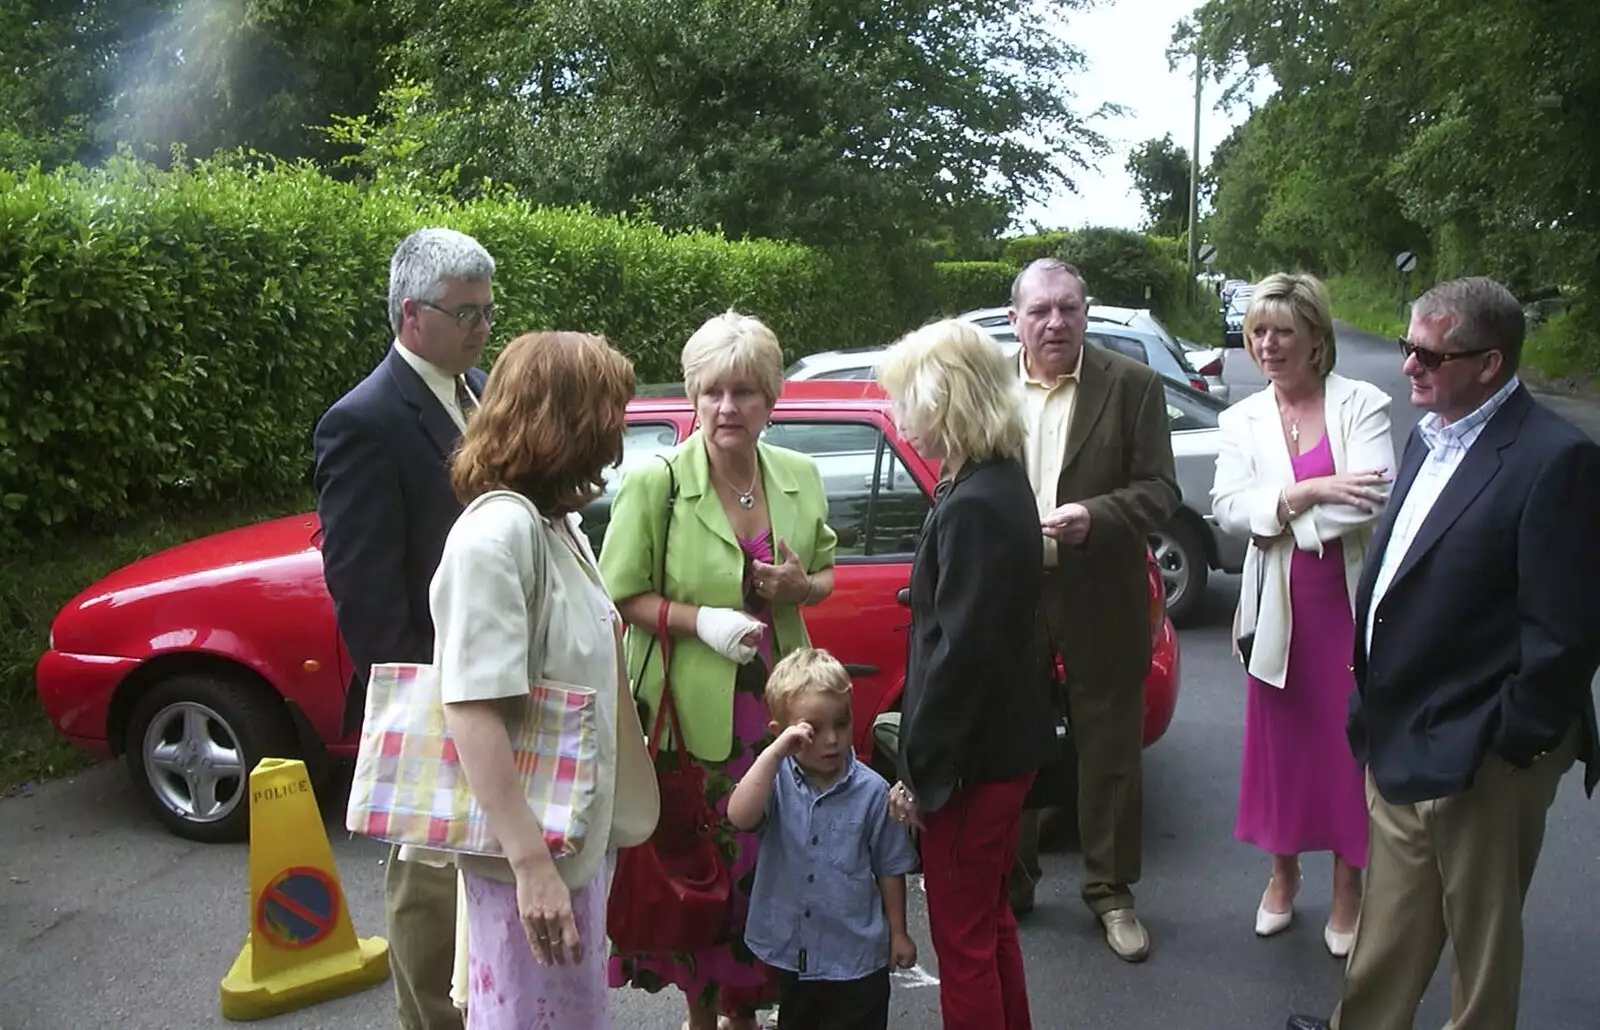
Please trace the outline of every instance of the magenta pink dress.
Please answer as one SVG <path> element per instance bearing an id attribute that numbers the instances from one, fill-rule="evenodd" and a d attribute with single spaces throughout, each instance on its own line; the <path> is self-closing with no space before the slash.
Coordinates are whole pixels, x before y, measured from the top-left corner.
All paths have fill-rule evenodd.
<path id="1" fill-rule="evenodd" d="M 1322 556 L 1296 548 L 1291 559 L 1289 585 L 1292 620 L 1285 685 L 1282 690 L 1248 675 L 1240 793 L 1235 838 L 1281 856 L 1330 850 L 1353 867 L 1365 867 L 1368 844 L 1368 822 L 1362 774 L 1352 756 L 1345 733 L 1349 697 L 1355 686 L 1349 667 L 1353 651 L 1354 628 L 1345 582 L 1342 543 L 1336 540 L 1324 542 Z M 1292 458 L 1296 481 L 1333 474 L 1335 469 L 1326 435 L 1316 447 Z"/>

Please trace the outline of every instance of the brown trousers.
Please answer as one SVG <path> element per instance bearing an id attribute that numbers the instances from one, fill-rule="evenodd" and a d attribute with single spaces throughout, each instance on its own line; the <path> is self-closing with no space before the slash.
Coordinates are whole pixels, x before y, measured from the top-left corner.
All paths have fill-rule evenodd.
<path id="1" fill-rule="evenodd" d="M 385 906 L 390 948 L 390 965 L 395 988 L 401 1030 L 462 1030 L 462 1016 L 451 1000 L 456 938 L 457 871 L 454 866 L 440 868 L 417 862 L 399 861 L 399 847 L 392 847 L 385 882 Z"/>
<path id="2" fill-rule="evenodd" d="M 1561 745 L 1523 771 L 1492 755 L 1486 759 L 1466 793 L 1414 804 L 1391 805 L 1380 796 L 1369 772 L 1366 787 L 1371 824 L 1370 847 L 1365 894 L 1339 1006 L 1332 1019 L 1333 1030 L 1411 1030 L 1418 1005 L 1437 966 L 1447 939 L 1452 943 L 1452 1016 L 1446 1030 L 1507 1030 L 1516 1026 L 1523 957 L 1522 908 L 1542 846 L 1547 814 L 1562 777 L 1575 761 L 1580 732 L 1575 727 Z"/>
<path id="3" fill-rule="evenodd" d="M 1142 759 L 1144 698 L 1143 682 L 1123 683 L 1093 682 L 1072 674 L 1072 655 L 1063 655 L 1070 721 L 1078 758 L 1078 792 L 1077 815 L 1084 867 L 1080 891 L 1085 903 L 1095 915 L 1134 905 L 1132 885 L 1139 880 L 1142 868 Z M 1018 854 L 1012 876 L 1014 884 L 1040 879 L 1038 811 L 1025 811 L 1019 833 Z M 1046 591 L 1040 612 L 1051 641 L 1065 639 L 1066 614 L 1056 591 Z"/>

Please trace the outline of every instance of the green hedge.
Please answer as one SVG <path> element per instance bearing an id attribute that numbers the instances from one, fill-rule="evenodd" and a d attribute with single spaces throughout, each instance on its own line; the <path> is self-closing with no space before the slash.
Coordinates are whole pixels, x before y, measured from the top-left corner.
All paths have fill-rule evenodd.
<path id="1" fill-rule="evenodd" d="M 933 267 L 938 292 L 938 311 L 945 315 L 956 315 L 973 309 L 1003 306 L 1008 303 L 1011 286 L 1018 270 L 1017 266 L 1001 262 L 974 261 L 936 263 Z"/>
<path id="2" fill-rule="evenodd" d="M 931 269 L 894 256 L 829 253 L 773 241 L 731 242 L 710 233 L 670 235 L 655 227 L 578 211 L 539 209 L 509 195 L 460 204 L 411 192 L 338 183 L 308 165 L 261 166 L 226 158 L 165 172 L 122 158 L 101 169 L 0 175 L 0 551 L 60 527 L 108 525 L 162 502 L 208 503 L 227 498 L 266 499 L 304 488 L 310 464 L 310 434 L 320 412 L 380 360 L 391 339 L 386 312 L 387 264 L 402 235 L 424 224 L 448 225 L 476 236 L 497 257 L 496 301 L 503 309 L 490 349 L 527 330 L 559 327 L 601 332 L 632 357 L 642 381 L 676 378 L 681 341 L 707 316 L 733 306 L 768 320 L 792 357 L 815 350 L 884 342 L 927 317 L 935 303 Z"/>

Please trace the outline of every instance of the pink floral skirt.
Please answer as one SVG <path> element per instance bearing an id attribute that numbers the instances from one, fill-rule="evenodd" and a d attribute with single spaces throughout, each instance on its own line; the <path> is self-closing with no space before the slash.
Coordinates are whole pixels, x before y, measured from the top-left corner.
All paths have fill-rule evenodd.
<path id="1" fill-rule="evenodd" d="M 606 917 L 609 865 L 607 861 L 585 887 L 572 892 L 572 904 L 582 950 L 582 960 L 576 965 L 542 966 L 536 961 L 519 913 L 515 884 L 464 872 L 469 942 L 467 1030 L 610 1030 L 606 976 Z"/>

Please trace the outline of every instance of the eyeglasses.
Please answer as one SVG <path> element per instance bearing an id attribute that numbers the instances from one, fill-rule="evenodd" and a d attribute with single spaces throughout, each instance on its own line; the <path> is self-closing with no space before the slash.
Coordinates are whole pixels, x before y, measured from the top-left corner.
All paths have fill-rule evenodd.
<path id="1" fill-rule="evenodd" d="M 1403 338 L 1397 338 L 1397 343 L 1403 359 L 1415 356 L 1419 364 L 1426 370 L 1436 370 L 1446 363 L 1455 360 L 1481 355 L 1499 349 L 1491 347 L 1460 351 L 1442 352 L 1418 346 Z"/>
<path id="2" fill-rule="evenodd" d="M 491 324 L 497 312 L 497 306 L 492 303 L 481 306 L 470 304 L 463 305 L 452 311 L 431 302 L 419 300 L 419 305 L 439 312 L 454 320 L 459 328 L 466 329 L 475 328 L 481 322 Z"/>

